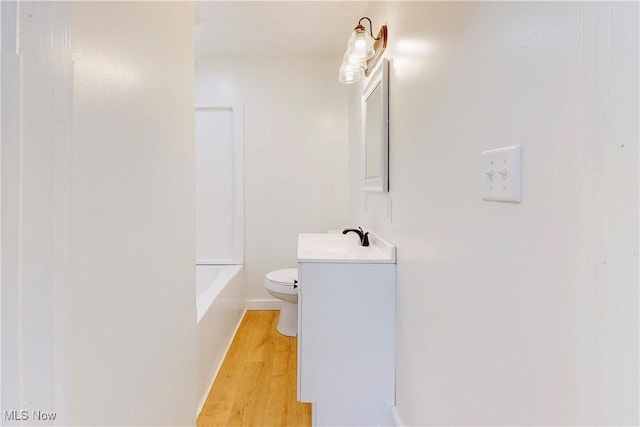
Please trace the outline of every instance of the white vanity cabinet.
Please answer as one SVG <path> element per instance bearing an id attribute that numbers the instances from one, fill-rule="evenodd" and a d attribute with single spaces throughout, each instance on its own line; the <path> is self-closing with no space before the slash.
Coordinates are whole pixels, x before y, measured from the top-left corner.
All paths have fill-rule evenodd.
<path id="1" fill-rule="evenodd" d="M 313 236 L 332 236 L 327 235 L 301 234 L 299 238 L 298 255 L 299 276 L 298 281 L 298 400 L 312 403 L 313 425 L 322 426 L 381 425 L 388 411 L 395 403 L 395 288 L 396 278 L 395 247 L 377 238 L 370 248 L 360 247 L 355 236 L 334 235 L 335 243 L 328 238 L 318 246 Z"/>

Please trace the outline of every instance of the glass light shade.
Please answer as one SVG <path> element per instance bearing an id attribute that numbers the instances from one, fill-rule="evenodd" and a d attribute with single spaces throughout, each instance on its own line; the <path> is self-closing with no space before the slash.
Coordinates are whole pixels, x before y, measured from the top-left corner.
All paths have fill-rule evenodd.
<path id="1" fill-rule="evenodd" d="M 363 74 L 363 68 L 348 61 L 345 61 L 340 68 L 339 73 L 339 79 L 340 83 L 350 84 L 358 81 L 362 78 Z"/>
<path id="2" fill-rule="evenodd" d="M 343 63 L 348 63 L 352 65 L 354 67 L 358 67 L 363 69 L 366 68 L 366 60 L 362 59 L 362 60 L 355 57 L 350 57 L 347 52 L 343 57 Z"/>
<path id="3" fill-rule="evenodd" d="M 375 53 L 373 47 L 374 41 L 372 37 L 368 34 L 364 28 L 358 27 L 353 32 L 349 40 L 347 48 L 347 55 L 352 62 L 357 60 L 361 61 L 365 61 L 373 57 Z"/>

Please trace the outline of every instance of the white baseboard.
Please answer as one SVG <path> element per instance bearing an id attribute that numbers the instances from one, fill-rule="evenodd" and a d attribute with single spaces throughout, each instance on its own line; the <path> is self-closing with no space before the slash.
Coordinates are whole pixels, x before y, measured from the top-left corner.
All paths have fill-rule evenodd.
<path id="1" fill-rule="evenodd" d="M 383 422 L 382 427 L 400 427 L 404 426 L 404 425 L 399 416 L 397 410 L 397 406 L 392 406 L 394 407 L 391 407 Z"/>
<path id="2" fill-rule="evenodd" d="M 256 299 L 252 300 L 246 300 L 246 309 L 250 311 L 255 310 L 264 310 L 268 311 L 273 310 L 280 310 L 281 305 L 281 301 L 276 299 Z"/>

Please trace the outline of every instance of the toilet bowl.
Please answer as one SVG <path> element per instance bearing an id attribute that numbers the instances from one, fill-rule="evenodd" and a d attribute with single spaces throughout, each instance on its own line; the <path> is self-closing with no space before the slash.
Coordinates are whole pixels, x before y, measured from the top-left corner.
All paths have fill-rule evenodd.
<path id="1" fill-rule="evenodd" d="M 267 290 L 273 297 L 282 300 L 279 319 L 276 329 L 281 334 L 287 336 L 297 336 L 297 326 L 298 316 L 297 307 L 298 297 L 297 292 L 294 286 L 297 282 L 298 273 L 297 268 L 288 268 L 273 271 L 266 274 L 264 283 Z"/>

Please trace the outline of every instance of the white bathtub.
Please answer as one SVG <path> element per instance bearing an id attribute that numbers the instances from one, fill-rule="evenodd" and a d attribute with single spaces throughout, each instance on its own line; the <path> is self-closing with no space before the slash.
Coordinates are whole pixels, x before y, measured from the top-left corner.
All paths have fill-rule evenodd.
<path id="1" fill-rule="evenodd" d="M 197 320 L 198 358 L 198 394 L 200 401 L 198 408 L 198 415 L 201 410 L 211 387 L 242 317 L 245 309 L 243 290 L 244 286 L 243 265 L 196 265 L 196 298 Z"/>

